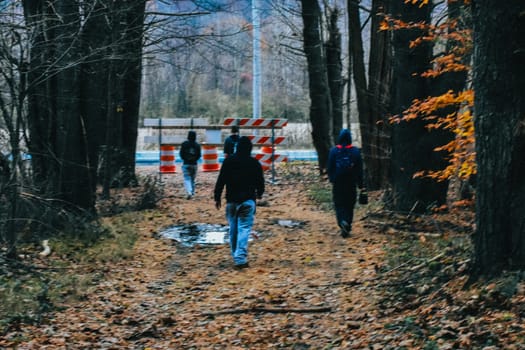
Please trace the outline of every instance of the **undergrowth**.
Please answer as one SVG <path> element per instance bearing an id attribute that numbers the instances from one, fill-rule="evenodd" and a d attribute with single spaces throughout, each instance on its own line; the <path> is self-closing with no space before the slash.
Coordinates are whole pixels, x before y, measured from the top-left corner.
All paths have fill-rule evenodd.
<path id="1" fill-rule="evenodd" d="M 84 300 L 90 292 L 90 288 L 104 278 L 105 269 L 104 264 L 110 262 L 116 262 L 130 258 L 133 253 L 133 247 L 138 237 L 133 225 L 137 218 L 137 213 L 126 213 L 108 220 L 104 220 L 101 225 L 84 226 L 85 230 L 97 230 L 97 234 L 90 232 L 63 233 L 49 239 L 51 254 L 42 258 L 38 255 L 43 248 L 33 242 L 20 245 L 18 249 L 20 260 L 0 260 L 0 328 L 0 334 L 7 332 L 21 322 L 28 323 L 39 323 L 48 311 L 59 308 L 63 305 L 72 302 Z"/>

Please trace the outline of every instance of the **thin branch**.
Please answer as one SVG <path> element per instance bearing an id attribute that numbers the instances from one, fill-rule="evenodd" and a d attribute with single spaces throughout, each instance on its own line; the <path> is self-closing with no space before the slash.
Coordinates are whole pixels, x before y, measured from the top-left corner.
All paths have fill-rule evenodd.
<path id="1" fill-rule="evenodd" d="M 302 308 L 278 308 L 256 307 L 251 308 L 229 309 L 219 311 L 215 311 L 203 312 L 202 315 L 207 316 L 212 316 L 232 314 L 257 313 L 315 313 L 332 312 L 332 307 Z"/>
<path id="2" fill-rule="evenodd" d="M 161 12 L 153 11 L 149 11 L 144 14 L 148 15 L 152 15 L 165 16 L 176 17 L 195 16 L 205 15 L 209 15 L 212 13 L 210 12 L 201 12 L 181 13 L 175 13 Z"/>

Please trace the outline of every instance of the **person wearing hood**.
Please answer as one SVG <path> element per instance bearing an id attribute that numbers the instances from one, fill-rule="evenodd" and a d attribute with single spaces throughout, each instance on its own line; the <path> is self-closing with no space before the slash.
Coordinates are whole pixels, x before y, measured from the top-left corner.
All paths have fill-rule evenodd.
<path id="1" fill-rule="evenodd" d="M 182 168 L 184 181 L 184 186 L 187 193 L 187 199 L 191 199 L 195 194 L 195 180 L 197 172 L 197 163 L 201 156 L 201 146 L 196 141 L 196 132 L 192 130 L 188 132 L 187 140 L 182 143 L 179 154 L 183 162 Z"/>
<path id="2" fill-rule="evenodd" d="M 230 135 L 225 139 L 224 143 L 224 147 L 223 151 L 225 158 L 232 155 L 236 152 L 237 145 L 239 141 L 240 136 L 239 133 L 239 126 L 235 125 L 231 127 L 231 135 Z"/>
<path id="3" fill-rule="evenodd" d="M 230 248 L 235 268 L 240 269 L 248 267 L 248 241 L 255 218 L 256 206 L 256 200 L 261 198 L 265 190 L 264 177 L 262 167 L 258 160 L 251 156 L 252 146 L 251 140 L 246 135 L 239 138 L 236 152 L 223 161 L 214 189 L 214 195 L 215 205 L 217 209 L 221 209 L 221 200 L 223 189 L 226 188 L 226 203 L 225 212 L 229 227 Z"/>
<path id="4" fill-rule="evenodd" d="M 342 129 L 338 138 L 337 145 L 332 148 L 329 153 L 327 167 L 327 171 L 329 180 L 332 184 L 332 194 L 336 215 L 338 225 L 341 229 L 341 234 L 343 238 L 347 238 L 351 233 L 353 217 L 353 213 L 357 198 L 357 186 L 364 192 L 363 173 L 363 165 L 361 153 L 359 149 L 352 145 L 352 139 L 350 130 L 346 129 Z"/>

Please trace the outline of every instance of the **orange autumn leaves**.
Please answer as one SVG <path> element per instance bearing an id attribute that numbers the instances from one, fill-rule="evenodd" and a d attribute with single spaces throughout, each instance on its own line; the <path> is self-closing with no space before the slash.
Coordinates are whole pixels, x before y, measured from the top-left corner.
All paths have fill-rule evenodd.
<path id="1" fill-rule="evenodd" d="M 474 91 L 468 88 L 460 92 L 450 90 L 439 96 L 430 96 L 422 100 L 418 99 L 413 100 L 412 105 L 400 115 L 391 118 L 392 123 L 406 122 L 418 118 L 423 118 L 427 123 L 426 127 L 430 130 L 440 129 L 452 132 L 455 136 L 453 140 L 446 144 L 435 148 L 435 152 L 442 152 L 446 155 L 448 162 L 447 167 L 441 170 L 422 170 L 415 173 L 414 177 L 426 176 L 438 181 L 442 181 L 455 177 L 465 180 L 476 173 L 475 150 L 475 138 L 472 111 L 474 99 Z M 423 34 L 409 44 L 411 48 L 415 47 L 425 42 L 430 42 L 441 45 L 445 48 L 442 53 L 436 56 L 431 62 L 432 67 L 428 70 L 419 74 L 426 78 L 435 78 L 449 72 L 469 72 L 471 68 L 465 61 L 465 57 L 469 56 L 472 50 L 471 29 L 458 28 L 458 21 L 450 18 L 440 24 L 430 24 L 422 22 L 415 22 L 409 23 L 386 16 L 380 27 L 381 30 L 392 30 L 415 29 L 420 30 Z M 423 6 L 428 5 L 428 0 L 404 0 L 408 4 Z M 443 117 L 443 110 L 451 111 Z M 463 0 L 464 5 L 469 1 Z"/>
<path id="2" fill-rule="evenodd" d="M 474 145 L 474 125 L 471 110 L 473 103 L 474 95 L 473 91 L 469 89 L 456 93 L 450 90 L 442 95 L 434 97 L 428 97 L 423 100 L 415 99 L 410 108 L 406 110 L 400 120 L 407 121 L 416 118 L 422 118 L 430 122 L 426 126 L 429 130 L 436 129 L 443 129 L 453 132 L 455 136 L 452 141 L 434 149 L 438 152 L 442 151 L 449 155 L 448 166 L 441 170 L 434 171 L 428 170 L 423 170 L 414 174 L 414 177 L 425 176 L 435 179 L 439 181 L 443 181 L 455 176 L 463 180 L 467 179 L 476 172 L 476 167 Z M 445 108 L 450 108 L 455 111 L 448 114 L 444 117 L 435 115 L 435 112 Z"/>

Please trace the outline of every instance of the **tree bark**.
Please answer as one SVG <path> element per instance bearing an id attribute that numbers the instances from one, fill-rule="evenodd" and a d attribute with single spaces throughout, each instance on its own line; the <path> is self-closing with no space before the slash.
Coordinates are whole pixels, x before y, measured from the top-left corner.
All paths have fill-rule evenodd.
<path id="1" fill-rule="evenodd" d="M 82 65 L 81 95 L 85 97 L 81 99 L 81 108 L 82 114 L 86 116 L 86 126 L 89 160 L 91 165 L 90 170 L 92 178 L 98 180 L 93 182 L 91 191 L 95 192 L 97 184 L 100 180 L 97 173 L 99 162 L 102 158 L 103 147 L 101 146 L 105 144 L 106 126 L 106 117 L 108 112 L 107 89 L 106 81 L 109 73 L 110 51 L 112 46 L 111 39 L 111 22 L 107 22 L 110 15 L 109 6 L 101 1 L 95 1 L 91 5 L 86 5 L 86 12 L 90 14 L 84 24 L 82 33 L 83 45 L 83 55 L 87 58 L 86 62 Z"/>
<path id="2" fill-rule="evenodd" d="M 126 63 L 126 71 L 124 75 L 123 88 L 123 101 L 121 113 L 122 113 L 122 152 L 123 156 L 120 168 L 122 171 L 122 176 L 120 180 L 123 186 L 130 186 L 135 185 L 137 181 L 135 173 L 136 145 L 138 131 L 141 90 L 142 64 L 143 35 L 146 4 L 146 0 L 136 0 L 132 2 L 126 15 L 127 28 L 125 32 L 126 44 L 125 52 L 128 56 Z"/>
<path id="3" fill-rule="evenodd" d="M 51 166 L 51 156 L 49 152 L 56 127 L 56 123 L 53 117 L 55 108 L 50 94 L 51 88 L 54 84 L 54 78 L 49 73 L 52 68 L 49 63 L 53 61 L 54 49 L 47 43 L 54 39 L 53 27 L 48 25 L 48 4 L 43 1 L 35 1 L 23 0 L 25 21 L 31 32 L 33 38 L 29 46 L 29 50 L 31 54 L 27 76 L 28 123 L 29 135 L 28 149 L 31 155 L 34 183 L 44 188 Z M 44 33 L 45 27 L 49 29 Z"/>
<path id="4" fill-rule="evenodd" d="M 339 10 L 336 8 L 329 13 L 329 26 L 328 30 L 329 34 L 329 39 L 326 45 L 327 67 L 328 81 L 330 88 L 330 94 L 332 105 L 332 139 L 334 143 L 336 142 L 339 134 L 343 126 L 343 87 L 341 53 L 341 34 L 337 25 L 337 22 L 339 18 Z"/>
<path id="5" fill-rule="evenodd" d="M 29 145 L 36 182 L 44 194 L 60 201 L 69 209 L 94 211 L 94 194 L 91 189 L 93 180 L 90 176 L 85 134 L 85 120 L 80 111 L 79 69 L 81 62 L 80 42 L 79 38 L 80 20 L 77 1 L 72 0 L 62 0 L 51 3 L 40 1 L 24 1 L 24 11 L 26 20 L 33 33 L 34 40 L 31 45 L 30 71 L 28 75 L 28 103 L 30 139 Z"/>
<path id="6" fill-rule="evenodd" d="M 87 160 L 87 152 L 85 120 L 80 111 L 80 91 L 79 84 L 81 56 L 79 35 L 80 31 L 80 18 L 77 0 L 64 0 L 56 2 L 54 7 L 56 11 L 57 19 L 63 22 L 57 35 L 57 60 L 56 89 L 53 94 L 56 102 L 57 131 L 55 140 L 56 154 L 58 158 L 56 165 L 58 172 L 57 182 L 55 186 L 60 198 L 76 207 L 93 211 L 95 198 L 92 189 L 92 182 L 95 180 L 90 177 L 89 164 Z"/>
<path id="7" fill-rule="evenodd" d="M 371 32 L 368 78 L 368 97 L 370 109 L 367 120 L 360 119 L 363 144 L 363 155 L 366 168 L 366 177 L 367 187 L 372 190 L 384 188 L 388 185 L 391 152 L 390 137 L 391 130 L 387 112 L 390 105 L 390 89 L 392 78 L 392 52 L 391 31 L 379 31 L 380 23 L 389 9 L 389 0 L 372 0 L 372 9 Z"/>
<path id="8" fill-rule="evenodd" d="M 475 120 L 477 172 L 476 213 L 476 231 L 474 236 L 475 254 L 475 273 L 491 275 L 508 268 L 522 269 L 525 265 L 525 100 L 523 92 L 525 84 L 525 4 L 522 0 L 509 0 L 497 3 L 489 0 L 475 0 L 473 4 L 474 52 L 474 69 L 473 84 L 475 92 Z"/>
<path id="9" fill-rule="evenodd" d="M 103 171 L 99 173 L 99 181 L 104 185 L 104 195 L 109 197 L 109 187 L 128 186 L 136 184 L 135 167 L 136 141 L 138 128 L 142 63 L 143 26 L 145 11 L 145 0 L 135 0 L 123 4 L 96 2 L 90 9 L 91 16 L 87 20 L 84 26 L 83 36 L 85 40 L 85 54 L 89 59 L 84 66 L 83 93 L 85 94 L 83 110 L 89 117 L 90 150 L 92 165 L 102 160 L 99 166 Z"/>
<path id="10" fill-rule="evenodd" d="M 350 50 L 351 66 L 355 86 L 359 124 L 360 126 L 364 163 L 367 164 L 369 154 L 371 149 L 370 138 L 370 128 L 369 124 L 371 121 L 371 108 L 367 84 L 365 63 L 364 60 L 364 54 L 359 7 L 359 2 L 352 0 L 348 2 L 349 42 L 349 46 Z M 367 183 L 371 182 L 367 178 Z"/>
<path id="11" fill-rule="evenodd" d="M 317 0 L 301 0 L 303 25 L 304 50 L 307 60 L 309 79 L 310 111 L 310 119 L 312 127 L 312 135 L 313 143 L 318 155 L 318 162 L 321 173 L 325 172 L 329 151 L 332 145 L 331 141 L 332 121 L 332 107 L 326 69 L 326 61 L 323 47 L 321 21 L 321 12 Z"/>
<path id="12" fill-rule="evenodd" d="M 433 205 L 440 205 L 446 203 L 447 184 L 438 182 L 427 178 L 413 178 L 416 172 L 424 170 L 437 170 L 442 168 L 443 159 L 433 149 L 442 144 L 440 133 L 431 132 L 426 127 L 428 122 L 419 117 L 408 122 L 401 122 L 392 126 L 392 160 L 391 167 L 392 203 L 395 210 L 423 212 Z M 423 34 L 420 30 L 412 29 L 400 29 L 393 32 L 394 58 L 392 104 L 394 113 L 399 115 L 411 105 L 414 98 L 422 99 L 429 95 L 428 81 L 419 75 L 428 69 L 432 55 L 432 46 L 426 42 L 412 48 L 408 44 Z M 430 23 L 431 9 L 429 5 L 409 4 L 401 0 L 395 0 L 393 4 L 393 15 L 406 22 L 421 22 Z"/>

